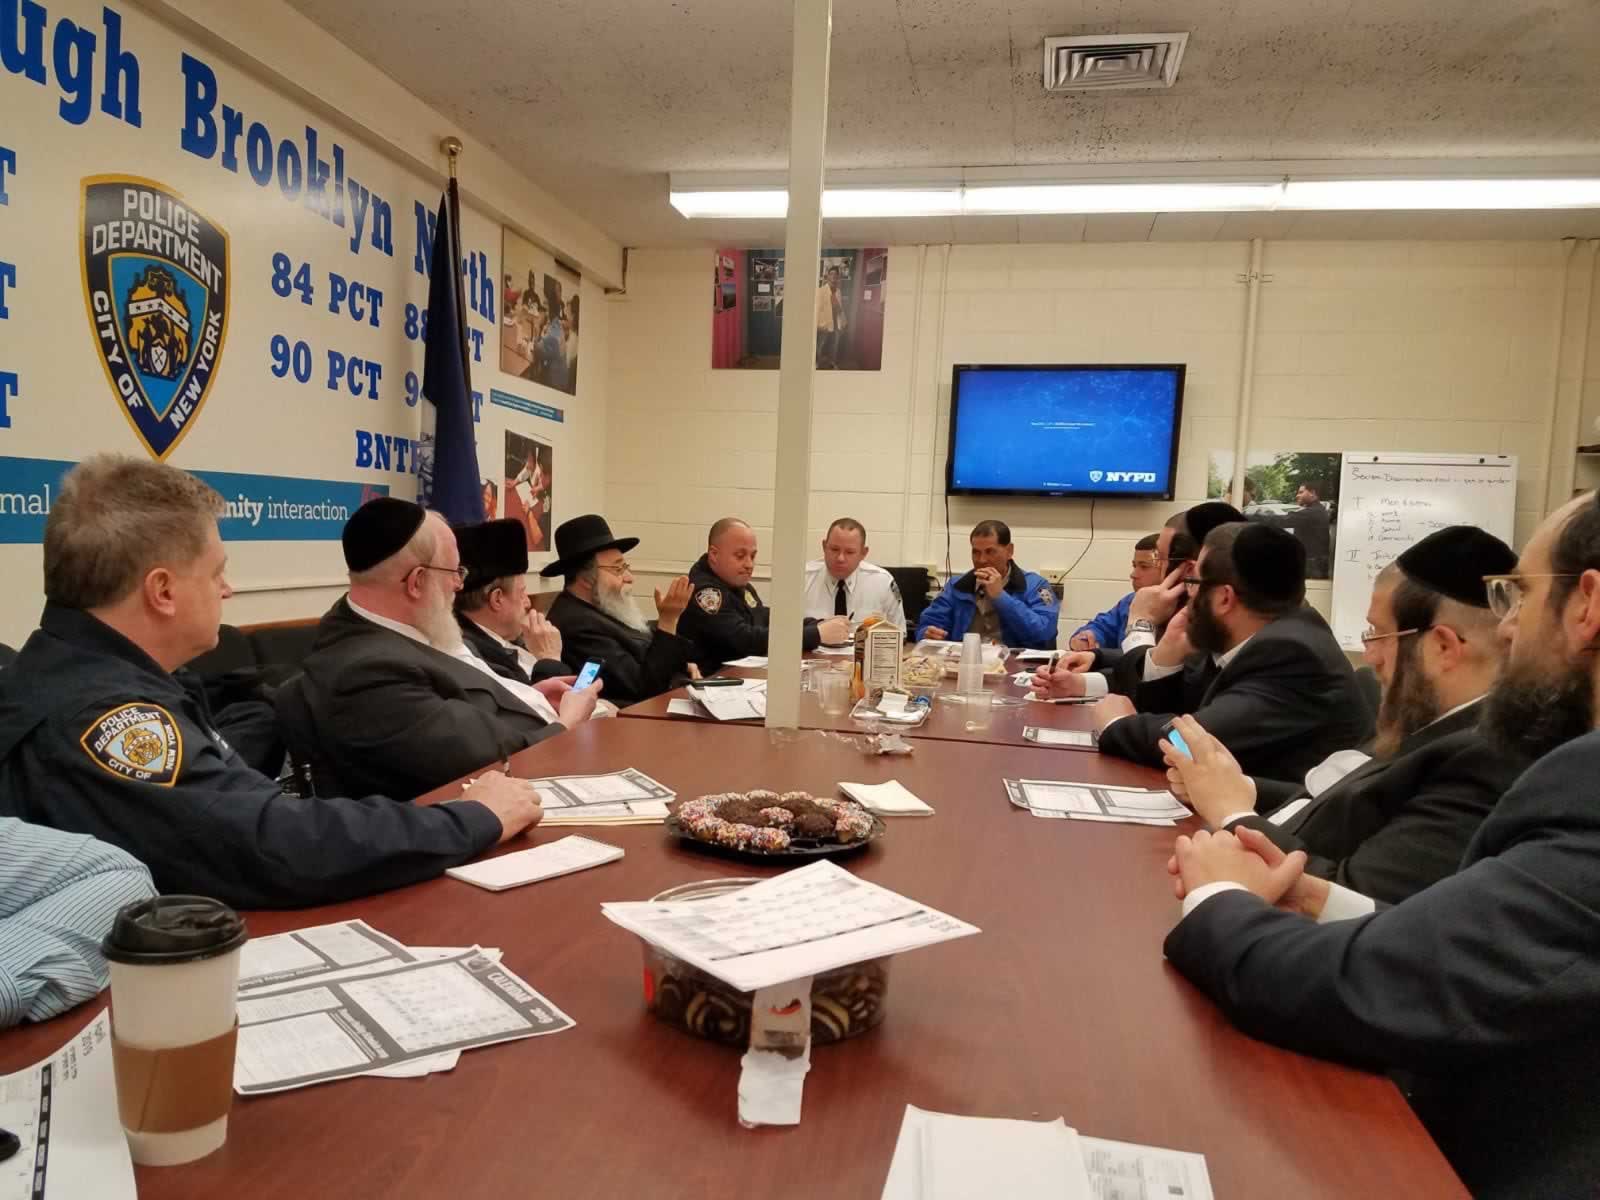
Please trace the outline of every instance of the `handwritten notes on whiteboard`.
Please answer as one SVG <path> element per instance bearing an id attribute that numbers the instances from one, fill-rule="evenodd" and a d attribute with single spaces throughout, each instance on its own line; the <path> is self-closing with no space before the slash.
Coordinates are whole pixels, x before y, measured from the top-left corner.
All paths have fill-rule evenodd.
<path id="1" fill-rule="evenodd" d="M 1458 524 L 1477 525 L 1510 543 L 1513 537 L 1517 475 L 1516 456 L 1484 455 L 1347 452 L 1343 455 L 1332 593 L 1333 628 L 1342 648 L 1359 651 L 1373 583 L 1382 570 L 1411 545 L 1439 529 Z"/>

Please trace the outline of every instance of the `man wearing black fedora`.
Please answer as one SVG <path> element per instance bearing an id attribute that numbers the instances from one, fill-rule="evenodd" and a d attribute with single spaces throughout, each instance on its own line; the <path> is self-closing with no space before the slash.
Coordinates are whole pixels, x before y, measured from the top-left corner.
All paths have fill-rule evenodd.
<path id="1" fill-rule="evenodd" d="M 571 674 L 562 658 L 562 636 L 530 602 L 526 586 L 529 558 L 524 522 L 510 517 L 455 529 L 462 565 L 468 570 L 462 589 L 454 599 L 455 614 L 466 646 L 502 677 L 527 685 Z"/>
<path id="2" fill-rule="evenodd" d="M 693 644 L 677 634 L 678 622 L 690 600 L 691 586 L 686 576 L 675 578 L 664 593 L 656 590 L 657 623 L 654 630 L 647 624 L 630 591 L 634 580 L 624 554 L 638 545 L 639 538 L 615 538 L 604 516 L 589 514 L 570 519 L 556 529 L 554 539 L 558 558 L 541 570 L 542 577 L 563 577 L 566 585 L 549 610 L 549 621 L 560 633 L 564 661 L 574 672 L 590 661 L 599 662 L 607 697 L 619 705 L 631 704 L 676 687 L 693 674 Z"/>

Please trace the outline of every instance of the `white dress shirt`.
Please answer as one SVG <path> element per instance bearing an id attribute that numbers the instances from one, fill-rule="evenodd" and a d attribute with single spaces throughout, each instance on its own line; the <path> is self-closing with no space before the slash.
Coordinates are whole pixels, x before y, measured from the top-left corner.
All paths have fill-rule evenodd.
<path id="1" fill-rule="evenodd" d="M 863 560 L 852 573 L 843 580 L 846 593 L 847 615 L 854 624 L 874 613 L 880 613 L 889 624 L 904 630 L 905 620 L 902 602 L 890 571 Z M 835 617 L 836 595 L 839 582 L 832 577 L 823 561 L 813 560 L 806 565 L 805 616 L 819 620 Z"/>
<path id="2" fill-rule="evenodd" d="M 1376 911 L 1376 902 L 1363 894 L 1329 881 L 1330 892 L 1316 922 L 1320 924 L 1358 918 Z M 1182 914 L 1185 918 L 1208 899 L 1225 891 L 1232 890 L 1249 891 L 1241 884 L 1230 881 L 1220 881 L 1200 886 L 1184 898 Z"/>
<path id="3" fill-rule="evenodd" d="M 487 675 L 505 690 L 519 700 L 548 723 L 558 723 L 560 718 L 547 699 L 534 688 L 496 674 L 490 665 L 472 653 L 464 643 L 459 644 L 454 651 L 444 651 L 434 646 L 422 632 L 413 627 L 364 609 L 347 596 L 347 601 L 353 612 L 367 621 L 397 633 L 438 652 L 466 663 Z"/>

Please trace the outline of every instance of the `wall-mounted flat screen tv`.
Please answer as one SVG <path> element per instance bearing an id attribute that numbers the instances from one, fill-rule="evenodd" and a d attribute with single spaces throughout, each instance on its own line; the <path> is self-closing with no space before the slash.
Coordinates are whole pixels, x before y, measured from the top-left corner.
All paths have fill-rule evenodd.
<path id="1" fill-rule="evenodd" d="M 1185 374 L 1184 364 L 1065 365 L 963 364 L 953 367 L 946 491 L 957 496 L 992 494 L 1173 499 Z"/>

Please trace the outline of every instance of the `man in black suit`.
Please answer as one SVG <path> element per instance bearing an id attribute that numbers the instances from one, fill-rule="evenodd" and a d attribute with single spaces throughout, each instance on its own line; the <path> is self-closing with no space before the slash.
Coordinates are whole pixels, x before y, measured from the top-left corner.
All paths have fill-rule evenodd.
<path id="1" fill-rule="evenodd" d="M 677 686 L 699 672 L 693 661 L 694 645 L 678 634 L 679 621 L 689 603 L 693 587 L 686 575 L 675 578 L 664 593 L 656 591 L 657 624 L 652 631 L 630 593 L 634 580 L 624 554 L 639 544 L 637 538 L 614 538 L 605 517 L 590 513 L 565 522 L 554 531 L 558 558 L 540 571 L 544 577 L 563 576 L 566 586 L 550 608 L 550 622 L 560 633 L 568 666 L 574 671 L 591 661 L 599 663 L 608 698 L 620 705 L 635 703 Z"/>
<path id="2" fill-rule="evenodd" d="M 1485 703 L 1484 728 L 1491 741 L 1536 759 L 1485 820 L 1455 874 L 1382 912 L 1366 897 L 1304 873 L 1301 853 L 1286 855 L 1252 830 L 1181 837 L 1171 865 L 1186 913 L 1165 941 L 1165 956 L 1249 1033 L 1292 1049 L 1411 1075 L 1410 1101 L 1470 1190 L 1479 1197 L 1591 1197 L 1600 1174 L 1600 870 L 1600 808 L 1593 799 L 1600 752 L 1600 507 L 1592 492 L 1568 503 L 1542 523 L 1523 552 L 1517 573 L 1489 580 L 1491 606 L 1510 645 L 1506 669 Z"/>
<path id="3" fill-rule="evenodd" d="M 1175 722 L 1194 757 L 1164 743 L 1171 788 L 1214 828 L 1260 830 L 1283 851 L 1303 850 L 1308 856 L 1306 870 L 1387 903 L 1396 903 L 1455 871 L 1472 836 L 1527 762 L 1490 744 L 1477 728 L 1485 697 L 1499 671 L 1502 655 L 1483 577 L 1514 570 L 1517 557 L 1503 542 L 1475 526 L 1455 526 L 1435 531 L 1400 556 L 1376 578 L 1363 640 L 1366 654 L 1384 688 L 1372 756 L 1357 750 L 1339 751 L 1307 774 L 1304 786 L 1245 776 L 1225 749 L 1189 716 Z"/>
<path id="4" fill-rule="evenodd" d="M 1294 782 L 1331 753 L 1357 745 L 1370 734 L 1372 723 L 1348 662 L 1322 617 L 1304 604 L 1304 549 L 1291 535 L 1256 524 L 1227 523 L 1208 534 L 1193 577 L 1185 581 L 1191 601 L 1169 621 L 1160 642 L 1144 656 L 1133 698 L 1113 694 L 1092 708 L 1101 751 L 1156 766 L 1163 763 L 1159 742 L 1163 729 L 1177 713 L 1191 713 L 1227 747 L 1246 773 Z"/>
<path id="5" fill-rule="evenodd" d="M 454 603 L 456 618 L 465 646 L 502 677 L 527 686 L 571 674 L 562 659 L 562 634 L 532 605 L 525 582 L 529 564 L 525 525 L 519 519 L 500 519 L 457 528 L 454 532 L 466 577 Z"/>
<path id="6" fill-rule="evenodd" d="M 1241 512 L 1224 501 L 1209 501 L 1170 516 L 1157 536 L 1156 558 L 1161 577 L 1157 583 L 1137 589 L 1129 608 L 1124 636 L 1118 645 L 1072 652 L 1038 670 L 1034 680 L 1034 690 L 1043 696 L 1100 698 L 1112 692 L 1132 697 L 1140 680 L 1144 655 L 1156 644 L 1170 619 L 1188 602 L 1184 581 L 1193 575 L 1199 550 L 1210 531 L 1224 524 L 1246 520 Z"/>
<path id="7" fill-rule="evenodd" d="M 290 748 L 313 760 L 347 790 L 412 797 L 491 764 L 590 717 L 600 688 L 576 692 L 551 680 L 558 709 L 540 692 L 499 676 L 465 647 L 451 607 L 464 573 L 452 531 L 440 517 L 406 501 L 385 497 L 364 504 L 348 522 L 343 537 L 351 589 L 325 615 L 298 685 L 310 719 L 299 733 L 315 744 Z"/>

